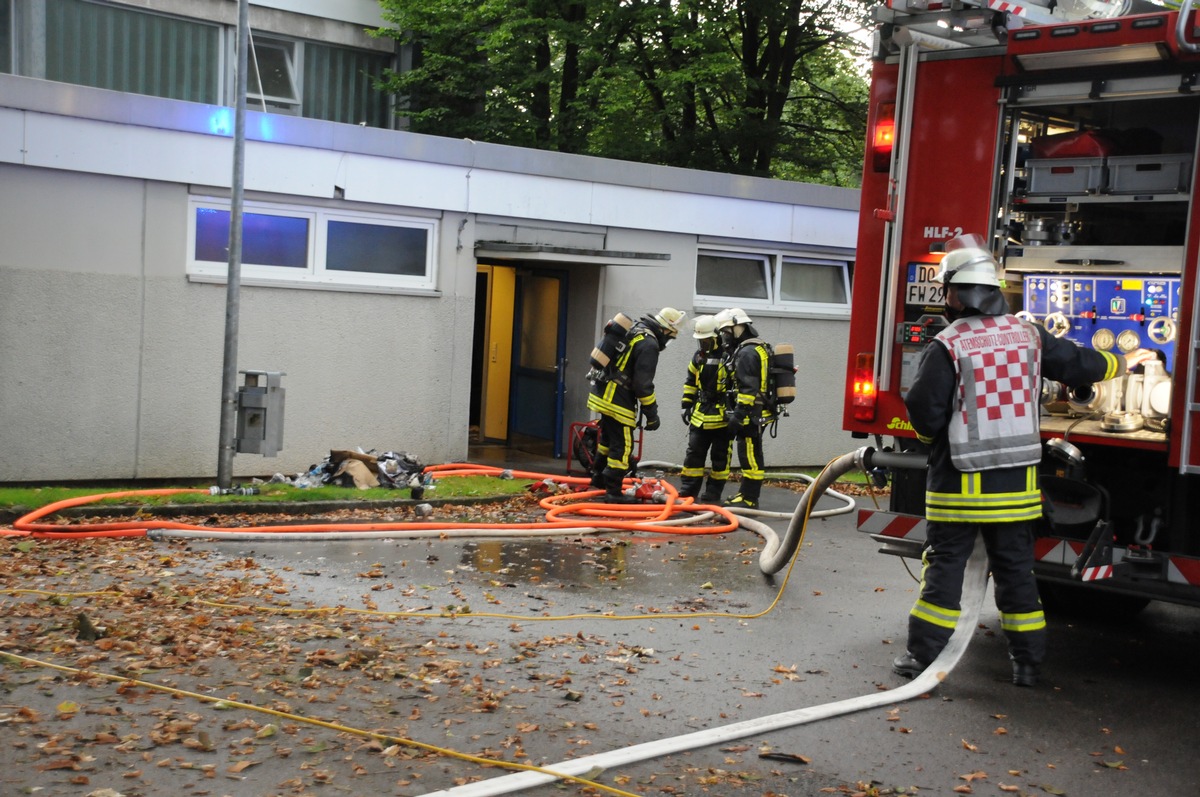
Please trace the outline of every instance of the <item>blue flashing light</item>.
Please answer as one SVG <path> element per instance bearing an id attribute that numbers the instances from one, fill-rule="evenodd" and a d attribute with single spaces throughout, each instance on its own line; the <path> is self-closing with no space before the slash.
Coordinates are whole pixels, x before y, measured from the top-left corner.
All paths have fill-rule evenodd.
<path id="1" fill-rule="evenodd" d="M 232 136 L 234 132 L 233 110 L 229 108 L 217 108 L 210 118 L 209 123 L 210 130 L 213 134 L 225 136 Z"/>
<path id="2" fill-rule="evenodd" d="M 209 118 L 209 129 L 213 134 L 223 136 L 233 136 L 235 132 L 234 109 L 223 107 L 215 110 Z M 271 141 L 276 138 L 275 121 L 273 117 L 268 114 L 258 114 L 257 137 L 253 133 L 253 128 L 248 124 L 248 137 L 264 141 Z"/>

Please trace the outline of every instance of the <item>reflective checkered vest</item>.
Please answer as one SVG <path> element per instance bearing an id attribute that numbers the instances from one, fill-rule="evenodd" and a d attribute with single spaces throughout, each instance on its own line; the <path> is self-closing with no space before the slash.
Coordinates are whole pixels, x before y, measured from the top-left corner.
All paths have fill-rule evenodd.
<path id="1" fill-rule="evenodd" d="M 1036 329 L 1012 315 L 973 316 L 957 320 L 939 334 L 936 339 L 949 350 L 957 378 L 956 405 L 947 429 L 951 461 L 960 471 L 973 472 L 1005 467 L 1034 465 L 1040 461 L 1041 451 L 1038 416 L 1041 375 L 1041 342 Z"/>

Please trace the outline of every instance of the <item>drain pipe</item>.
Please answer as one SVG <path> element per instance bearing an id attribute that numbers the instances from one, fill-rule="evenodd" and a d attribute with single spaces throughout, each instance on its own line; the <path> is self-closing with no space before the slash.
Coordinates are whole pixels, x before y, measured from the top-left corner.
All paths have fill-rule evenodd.
<path id="1" fill-rule="evenodd" d="M 891 468 L 924 469 L 927 465 L 927 456 L 923 454 L 900 452 L 882 452 L 870 447 L 864 447 L 832 460 L 803 494 L 793 514 L 787 529 L 776 545 L 771 540 L 765 544 L 759 558 L 760 570 L 767 575 L 773 575 L 788 565 L 799 546 L 808 518 L 819 515 L 811 510 L 826 490 L 842 476 L 853 470 L 869 471 L 878 468 Z"/>
<path id="2" fill-rule="evenodd" d="M 430 793 L 423 797 L 491 797 L 531 788 L 555 781 L 562 775 L 579 776 L 597 769 L 603 770 L 738 739 L 913 699 L 931 691 L 947 677 L 964 653 L 976 628 L 984 597 L 988 571 L 986 550 L 980 537 L 976 542 L 964 575 L 962 612 L 946 648 L 923 672 L 909 683 L 890 690 L 782 713 L 637 745 L 542 767 L 540 771 L 526 771 Z"/>

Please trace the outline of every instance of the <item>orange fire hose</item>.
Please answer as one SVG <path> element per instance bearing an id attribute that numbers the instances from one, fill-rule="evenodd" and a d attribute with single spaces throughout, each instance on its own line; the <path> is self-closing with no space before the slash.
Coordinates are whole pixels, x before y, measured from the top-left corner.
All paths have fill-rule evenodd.
<path id="1" fill-rule="evenodd" d="M 410 522 L 327 523 L 252 527 L 254 532 L 265 534 L 412 531 L 446 530 L 484 532 L 493 529 L 543 531 L 558 529 L 565 531 L 585 528 L 663 534 L 718 534 L 732 532 L 739 527 L 738 517 L 722 507 L 695 504 L 690 497 L 680 500 L 676 489 L 664 480 L 658 483 L 666 503 L 628 504 L 616 505 L 587 501 L 601 493 L 596 489 L 545 497 L 538 504 L 547 511 L 545 521 L 514 523 Z M 146 536 L 150 530 L 199 531 L 218 539 L 224 534 L 244 533 L 247 529 L 188 524 L 158 519 L 140 519 L 135 521 L 68 525 L 36 522 L 64 509 L 90 504 L 101 500 L 128 497 L 209 493 L 204 489 L 158 489 L 124 491 L 71 498 L 49 504 L 18 518 L 10 529 L 0 529 L 0 537 L 31 537 L 45 539 L 124 537 Z M 507 474 L 515 478 L 552 481 L 586 487 L 588 478 L 568 477 L 463 463 L 429 466 L 424 470 L 434 478 Z M 721 524 L 687 527 L 668 523 L 674 516 L 713 513 L 724 520 Z"/>

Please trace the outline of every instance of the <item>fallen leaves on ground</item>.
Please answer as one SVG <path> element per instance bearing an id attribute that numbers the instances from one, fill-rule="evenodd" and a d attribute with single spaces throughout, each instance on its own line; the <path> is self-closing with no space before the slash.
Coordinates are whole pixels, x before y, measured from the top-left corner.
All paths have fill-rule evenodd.
<path id="1" fill-rule="evenodd" d="M 559 562 L 549 561 L 541 573 L 529 556 L 516 562 L 488 562 L 486 543 L 464 545 L 473 557 L 448 564 L 431 553 L 414 579 L 405 579 L 405 562 L 366 560 L 341 580 L 361 585 L 357 612 L 348 605 L 321 606 L 296 593 L 295 585 L 328 577 L 316 554 L 294 569 L 250 544 L 79 538 L 13 540 L 0 558 L 0 583 L 14 593 L 0 596 L 0 688 L 7 694 L 0 715 L 11 753 L 0 777 L 0 793 L 14 784 L 51 793 L 67 784 L 134 795 L 159 794 L 164 783 L 175 793 L 225 793 L 211 779 L 246 781 L 240 793 L 301 795 L 326 784 L 353 793 L 424 793 L 433 776 L 469 782 L 494 775 L 475 764 L 458 764 L 402 742 L 409 738 L 488 758 L 528 762 L 531 750 L 568 757 L 591 752 L 592 736 L 608 730 L 581 712 L 600 701 L 641 718 L 662 718 L 671 707 L 641 681 L 677 678 L 653 647 L 628 638 L 618 639 L 533 623 L 430 619 L 375 611 L 381 594 L 392 593 L 414 611 L 488 604 L 536 601 L 524 610 L 550 614 L 564 584 L 553 577 Z M 557 546 L 579 568 L 591 563 L 598 585 L 621 576 L 624 542 L 587 538 Z M 484 507 L 437 506 L 435 516 L 501 522 L 542 515 L 530 498 L 522 496 Z M 768 773 L 731 768 L 690 770 L 679 789 L 744 786 L 750 789 Z M 311 517 L 237 513 L 174 518 L 178 522 L 234 527 L 315 521 Z M 723 599 L 714 589 L 706 598 L 680 596 L 670 607 L 637 607 L 644 613 L 713 611 Z M 762 664 L 758 680 L 766 687 L 802 680 L 795 666 Z M 468 593 L 456 575 L 467 567 L 492 574 L 487 598 Z M 328 523 L 379 520 L 378 510 L 346 509 L 321 515 Z M 20 662 L 8 653 L 78 671 L 73 673 Z M 72 523 L 111 522 L 119 518 L 83 516 Z M 138 682 L 182 690 L 174 694 Z M 766 694 L 738 687 L 748 697 Z"/>

